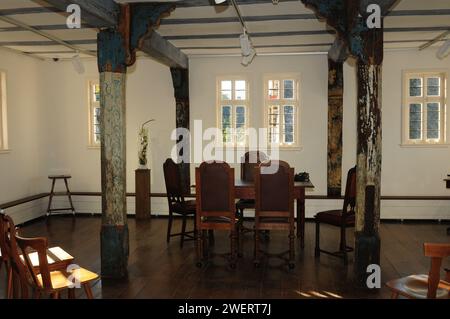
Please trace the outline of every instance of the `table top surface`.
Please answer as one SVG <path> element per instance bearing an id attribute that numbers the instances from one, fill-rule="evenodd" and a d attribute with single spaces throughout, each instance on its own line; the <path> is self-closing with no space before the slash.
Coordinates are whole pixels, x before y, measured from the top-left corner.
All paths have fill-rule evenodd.
<path id="1" fill-rule="evenodd" d="M 254 183 L 252 182 L 244 181 L 239 179 L 235 181 L 235 187 L 254 187 Z M 294 182 L 294 187 L 313 188 L 314 188 L 314 185 L 313 185 L 310 180 L 309 182 Z M 195 188 L 196 187 L 195 183 L 194 185 L 191 185 L 191 188 Z"/>

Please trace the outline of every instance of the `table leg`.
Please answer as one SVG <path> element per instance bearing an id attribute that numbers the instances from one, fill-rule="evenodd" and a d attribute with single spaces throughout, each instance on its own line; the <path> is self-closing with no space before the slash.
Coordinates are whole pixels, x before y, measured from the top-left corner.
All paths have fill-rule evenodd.
<path id="1" fill-rule="evenodd" d="M 297 237 L 299 237 L 301 242 L 301 246 L 302 250 L 304 248 L 305 234 L 305 192 L 302 188 L 300 196 L 297 200 Z"/>

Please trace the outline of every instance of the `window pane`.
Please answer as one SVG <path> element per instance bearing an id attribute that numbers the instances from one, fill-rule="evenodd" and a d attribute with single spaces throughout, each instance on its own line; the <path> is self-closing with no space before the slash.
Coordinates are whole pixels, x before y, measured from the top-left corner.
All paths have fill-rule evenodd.
<path id="1" fill-rule="evenodd" d="M 410 95 L 411 97 L 422 96 L 422 78 L 414 78 L 409 80 Z"/>
<path id="2" fill-rule="evenodd" d="M 222 126 L 223 142 L 226 143 L 230 143 L 232 140 L 231 114 L 231 106 L 222 106 Z"/>
<path id="3" fill-rule="evenodd" d="M 100 112 L 101 108 L 97 107 L 95 108 L 94 109 L 94 124 L 100 124 Z"/>
<path id="4" fill-rule="evenodd" d="M 95 102 L 99 102 L 100 100 L 100 86 L 99 84 L 95 84 L 92 86 L 93 94 L 93 101 Z"/>
<path id="5" fill-rule="evenodd" d="M 280 131 L 280 111 L 279 106 L 270 106 L 269 109 L 268 119 L 269 129 L 269 142 L 272 143 L 279 143 L 280 141 L 279 137 Z"/>
<path id="6" fill-rule="evenodd" d="M 439 77 L 436 77 L 432 78 L 428 78 L 427 81 L 427 95 L 430 96 L 440 96 L 440 79 Z"/>
<path id="7" fill-rule="evenodd" d="M 236 143 L 241 144 L 245 144 L 245 137 L 246 139 L 245 132 L 245 123 L 246 125 L 245 116 L 245 107 L 243 106 L 237 106 L 236 109 L 236 117 L 235 121 L 236 125 Z"/>
<path id="8" fill-rule="evenodd" d="M 428 103 L 427 106 L 427 138 L 430 139 L 439 139 L 440 127 L 440 107 L 439 103 Z"/>
<path id="9" fill-rule="evenodd" d="M 294 107 L 292 106 L 284 106 L 284 142 L 288 144 L 294 143 L 294 124 L 295 126 L 294 119 L 295 114 L 294 111 Z"/>
<path id="10" fill-rule="evenodd" d="M 422 105 L 420 104 L 410 104 L 409 109 L 409 136 L 410 140 L 421 139 L 422 135 Z"/>
<path id="11" fill-rule="evenodd" d="M 268 91 L 269 89 L 268 95 L 269 99 L 273 100 L 281 98 L 280 97 L 280 81 L 278 80 L 269 80 L 268 83 Z"/>
<path id="12" fill-rule="evenodd" d="M 284 89 L 284 98 L 287 99 L 293 99 L 294 97 L 294 80 L 285 80 L 283 81 Z"/>
<path id="13" fill-rule="evenodd" d="M 246 81 L 244 80 L 237 80 L 239 81 L 235 81 L 235 99 L 238 100 L 246 100 Z"/>
<path id="14" fill-rule="evenodd" d="M 228 81 L 221 81 L 221 100 L 232 100 L 232 81 Z"/>

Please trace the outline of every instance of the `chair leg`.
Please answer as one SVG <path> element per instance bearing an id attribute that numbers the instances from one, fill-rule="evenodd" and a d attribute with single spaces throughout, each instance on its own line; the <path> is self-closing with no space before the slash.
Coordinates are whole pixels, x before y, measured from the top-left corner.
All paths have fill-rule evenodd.
<path id="1" fill-rule="evenodd" d="M 208 235 L 210 244 L 214 244 L 215 240 L 214 234 L 214 230 L 210 229 L 209 231 L 208 229 Z"/>
<path id="2" fill-rule="evenodd" d="M 289 235 L 289 268 L 293 269 L 295 266 L 295 250 L 294 239 L 295 237 L 293 228 L 291 228 Z"/>
<path id="3" fill-rule="evenodd" d="M 60 295 L 59 292 L 55 292 L 53 293 L 49 296 L 53 299 L 59 299 Z"/>
<path id="4" fill-rule="evenodd" d="M 319 257 L 320 255 L 320 222 L 316 221 L 316 234 L 315 251 L 315 257 Z"/>
<path id="5" fill-rule="evenodd" d="M 6 299 L 12 299 L 13 297 L 13 274 L 11 266 L 10 268 L 6 267 L 7 275 L 7 279 L 6 277 L 7 282 L 6 287 L 7 287 L 6 292 Z"/>
<path id="6" fill-rule="evenodd" d="M 40 299 L 41 297 L 41 292 L 39 290 L 35 290 L 33 295 L 33 299 Z"/>
<path id="7" fill-rule="evenodd" d="M 396 292 L 392 292 L 391 297 L 391 299 L 398 299 L 399 294 Z"/>
<path id="8" fill-rule="evenodd" d="M 171 242 L 170 241 L 171 233 L 171 231 L 173 220 L 173 215 L 171 211 L 169 211 L 168 223 L 167 238 L 167 243 Z"/>
<path id="9" fill-rule="evenodd" d="M 236 264 L 237 247 L 236 246 L 236 230 L 232 230 L 230 233 L 230 241 L 231 255 L 230 264 L 231 268 L 235 268 Z"/>
<path id="10" fill-rule="evenodd" d="M 182 223 L 181 238 L 180 247 L 182 248 L 184 243 L 184 239 L 186 231 L 186 227 L 187 217 L 186 215 L 183 215 L 182 219 Z"/>
<path id="11" fill-rule="evenodd" d="M 197 266 L 199 267 L 203 266 L 202 265 L 204 254 L 204 245 L 203 247 L 204 241 L 204 230 L 198 230 L 197 233 L 196 247 L 197 255 Z"/>
<path id="12" fill-rule="evenodd" d="M 83 287 L 85 291 L 86 295 L 88 299 L 94 299 L 94 297 L 90 286 L 89 283 L 85 283 L 84 285 L 83 283 Z"/>
<path id="13" fill-rule="evenodd" d="M 344 264 L 347 265 L 348 263 L 347 249 L 346 240 L 346 229 L 345 227 L 341 227 L 340 250 L 343 255 Z"/>
<path id="14" fill-rule="evenodd" d="M 67 292 L 68 292 L 68 299 L 76 299 L 75 296 L 75 289 L 73 288 L 69 288 Z"/>
<path id="15" fill-rule="evenodd" d="M 255 227 L 254 236 L 254 263 L 256 267 L 258 267 L 260 263 L 260 251 L 259 246 L 260 242 L 259 229 L 258 231 Z"/>

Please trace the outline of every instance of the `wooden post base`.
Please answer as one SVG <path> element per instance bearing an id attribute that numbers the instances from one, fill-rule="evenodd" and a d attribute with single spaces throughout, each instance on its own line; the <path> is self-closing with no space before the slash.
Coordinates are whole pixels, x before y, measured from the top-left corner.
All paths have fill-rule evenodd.
<path id="1" fill-rule="evenodd" d="M 368 274 L 367 271 L 367 266 L 371 264 L 375 264 L 380 265 L 380 238 L 378 234 L 369 235 L 362 232 L 355 232 L 355 258 L 354 256 L 355 264 L 355 282 L 357 286 L 363 287 L 367 288 L 366 282 Z"/>
<path id="2" fill-rule="evenodd" d="M 103 278 L 110 278 L 117 279 L 127 277 L 127 270 L 129 251 L 129 239 L 128 225 L 102 225 L 101 232 L 101 274 Z"/>

